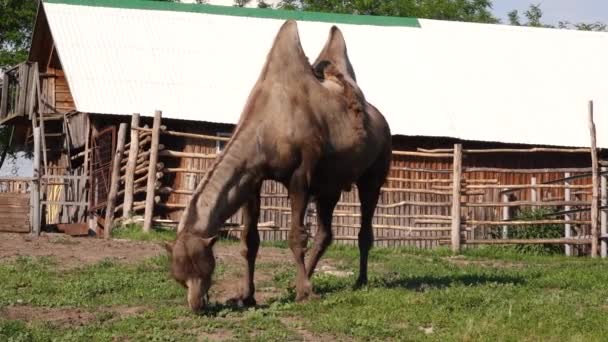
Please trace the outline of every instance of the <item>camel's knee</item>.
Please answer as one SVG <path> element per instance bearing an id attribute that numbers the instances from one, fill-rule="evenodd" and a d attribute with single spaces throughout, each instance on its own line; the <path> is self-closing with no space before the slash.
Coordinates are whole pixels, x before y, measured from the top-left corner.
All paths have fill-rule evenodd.
<path id="1" fill-rule="evenodd" d="M 305 249 L 307 246 L 308 238 L 308 234 L 302 229 L 298 229 L 294 231 L 294 229 L 292 229 L 289 234 L 288 239 L 288 243 L 291 250 L 295 252 L 296 250 Z"/>
<path id="2" fill-rule="evenodd" d="M 243 237 L 242 241 L 242 245 L 241 254 L 244 258 L 248 259 L 255 258 L 259 249 L 260 243 L 260 238 L 258 232 L 254 233 L 250 233 Z"/>
<path id="3" fill-rule="evenodd" d="M 323 250 L 330 246 L 333 241 L 334 235 L 332 231 L 330 230 L 319 230 L 317 233 L 316 239 L 315 239 L 319 247 Z"/>

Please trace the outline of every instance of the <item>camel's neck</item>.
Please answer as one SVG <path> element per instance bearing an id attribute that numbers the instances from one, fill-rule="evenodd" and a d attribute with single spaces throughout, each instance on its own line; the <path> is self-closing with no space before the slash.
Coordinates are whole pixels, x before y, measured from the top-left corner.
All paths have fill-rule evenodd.
<path id="1" fill-rule="evenodd" d="M 227 219 L 234 214 L 255 191 L 255 186 L 261 179 L 260 170 L 257 169 L 255 159 L 257 155 L 255 151 L 255 137 L 253 130 L 237 129 L 222 153 L 200 183 L 194 193 L 179 224 L 178 231 L 186 230 L 208 237 L 216 235 Z"/>

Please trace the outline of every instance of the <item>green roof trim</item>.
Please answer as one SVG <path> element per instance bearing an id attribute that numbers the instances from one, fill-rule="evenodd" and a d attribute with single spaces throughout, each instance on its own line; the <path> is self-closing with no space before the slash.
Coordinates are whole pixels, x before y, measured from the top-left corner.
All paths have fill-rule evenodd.
<path id="1" fill-rule="evenodd" d="M 322 22 L 330 23 L 360 25 L 414 27 L 419 28 L 420 24 L 417 18 L 361 15 L 354 15 L 327 13 L 268 9 L 235 7 L 199 4 L 185 4 L 169 2 L 146 0 L 44 0 L 43 3 L 117 8 L 185 12 L 199 13 L 219 15 L 288 20 Z"/>

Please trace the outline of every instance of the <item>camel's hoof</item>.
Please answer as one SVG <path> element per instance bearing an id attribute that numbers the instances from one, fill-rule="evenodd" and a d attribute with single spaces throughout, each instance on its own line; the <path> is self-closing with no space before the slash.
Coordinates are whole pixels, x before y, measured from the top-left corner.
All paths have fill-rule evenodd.
<path id="1" fill-rule="evenodd" d="M 241 308 L 246 307 L 253 307 L 257 305 L 257 303 L 254 297 L 253 296 L 245 297 L 241 296 L 237 296 L 237 297 L 229 299 L 227 302 L 227 305 L 234 306 Z"/>
<path id="2" fill-rule="evenodd" d="M 354 289 L 360 289 L 365 287 L 369 284 L 368 283 L 367 279 L 363 279 L 359 278 L 355 284 L 354 287 Z"/>
<path id="3" fill-rule="evenodd" d="M 306 302 L 312 300 L 318 299 L 321 297 L 310 290 L 306 290 L 308 291 L 303 291 L 303 292 L 296 295 L 296 302 Z"/>

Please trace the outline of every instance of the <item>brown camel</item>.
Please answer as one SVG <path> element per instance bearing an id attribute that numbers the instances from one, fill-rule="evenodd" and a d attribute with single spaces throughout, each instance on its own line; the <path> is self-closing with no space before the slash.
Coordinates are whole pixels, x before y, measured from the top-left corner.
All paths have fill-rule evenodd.
<path id="1" fill-rule="evenodd" d="M 246 272 L 242 291 L 235 299 L 239 305 L 255 305 L 254 268 L 260 242 L 257 226 L 260 210 L 260 189 L 263 181 L 269 179 L 280 182 L 288 188 L 292 214 L 289 241 L 297 269 L 296 284 L 297 300 L 307 299 L 312 293 L 310 281 L 318 261 L 332 241 L 332 214 L 343 190 L 347 190 L 356 182 L 361 204 L 361 228 L 359 233 L 360 265 L 358 285 L 366 284 L 368 254 L 373 242 L 372 219 L 382 185 L 388 172 L 391 154 L 391 136 L 389 127 L 381 113 L 366 101 L 356 82 L 354 73 L 348 58 L 344 39 L 339 29 L 332 26 L 327 43 L 314 65 L 310 65 L 302 49 L 295 21 L 286 21 L 278 32 L 260 76 L 249 97 L 230 141 L 195 191 L 180 221 L 176 242 L 166 245 L 171 257 L 171 275 L 188 290 L 188 302 L 192 310 L 197 311 L 205 306 L 215 264 L 213 248 L 219 230 L 230 216 L 243 206 L 244 227 L 242 238 L 242 254 L 246 260 Z M 311 197 L 316 203 L 319 229 L 315 237 L 311 256 L 305 266 L 305 255 L 308 238 L 304 223 L 305 210 Z"/>

